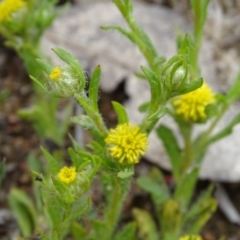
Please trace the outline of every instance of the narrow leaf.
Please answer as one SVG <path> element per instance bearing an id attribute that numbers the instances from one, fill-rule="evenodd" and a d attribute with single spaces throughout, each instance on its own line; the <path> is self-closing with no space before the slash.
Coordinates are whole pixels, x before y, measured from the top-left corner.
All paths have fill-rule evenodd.
<path id="1" fill-rule="evenodd" d="M 81 65 L 80 65 L 79 61 L 75 58 L 68 52 L 63 49 L 59 48 L 56 48 L 52 49 L 59 57 L 61 59 L 68 64 L 75 70 L 79 77 L 79 79 L 82 81 L 80 82 L 81 86 L 80 88 L 81 90 L 84 86 L 85 88 L 85 77 L 84 72 Z"/>
<path id="2" fill-rule="evenodd" d="M 199 171 L 199 167 L 195 167 L 185 174 L 183 178 L 179 183 L 174 194 L 174 199 L 176 199 L 179 203 L 181 207 L 181 208 L 184 212 L 187 208 L 192 196 L 193 192 L 198 176 Z"/>
<path id="3" fill-rule="evenodd" d="M 49 174 L 55 175 L 59 172 L 60 168 L 60 166 L 57 160 L 48 152 L 42 147 L 41 146 L 41 150 L 43 154 L 47 161 L 48 165 L 48 171 L 51 173 Z"/>
<path id="4" fill-rule="evenodd" d="M 118 117 L 118 124 L 122 124 L 127 123 L 129 122 L 127 113 L 125 109 L 120 103 L 112 101 L 113 106 L 116 113 Z"/>
<path id="5" fill-rule="evenodd" d="M 161 139 L 164 145 L 170 159 L 174 177 L 176 181 L 178 181 L 180 177 L 180 174 L 182 162 L 183 161 L 180 148 L 174 135 L 174 134 L 171 129 L 163 125 L 160 125 L 157 129 L 157 134 Z"/>
<path id="6" fill-rule="evenodd" d="M 149 69 L 145 67 L 142 67 L 142 70 L 146 76 L 150 85 L 151 95 L 151 101 L 149 106 L 149 110 L 152 114 L 155 113 L 156 109 L 160 108 L 159 107 L 159 101 L 161 94 L 161 87 L 159 79 L 157 75 Z"/>
<path id="7" fill-rule="evenodd" d="M 113 240 L 135 240 L 137 239 L 135 235 L 136 229 L 136 223 L 134 222 L 130 222 L 132 223 L 127 224 L 116 236 Z"/>
<path id="8" fill-rule="evenodd" d="M 33 232 L 35 230 L 37 219 L 37 213 L 35 212 L 35 208 L 33 204 L 30 200 L 28 196 L 22 191 L 17 189 L 12 189 L 10 193 L 8 198 L 8 202 L 10 206 L 14 216 L 16 217 L 18 223 L 22 233 L 24 237 L 30 236 Z"/>
<path id="9" fill-rule="evenodd" d="M 76 222 L 74 222 L 71 227 L 71 230 L 73 237 L 74 240 L 87 239 L 87 234 L 86 229 L 81 226 L 81 225 Z"/>
<path id="10" fill-rule="evenodd" d="M 155 223 L 150 214 L 146 211 L 138 209 L 134 209 L 133 212 L 134 217 L 137 223 L 138 229 L 143 240 L 159 240 L 157 229 Z"/>
<path id="11" fill-rule="evenodd" d="M 101 70 L 100 66 L 97 66 L 94 70 L 91 77 L 89 87 L 89 99 L 91 100 L 93 107 L 97 112 L 98 110 L 98 103 L 97 105 L 98 99 L 98 94 L 100 81 L 101 75 Z"/>
<path id="12" fill-rule="evenodd" d="M 48 75 L 50 75 L 51 71 L 52 73 L 53 67 L 51 65 L 44 61 L 40 59 L 36 59 L 36 61 L 40 68 Z"/>
<path id="13" fill-rule="evenodd" d="M 57 190 L 61 197 L 64 201 L 64 202 L 69 203 L 73 202 L 74 200 L 74 198 L 70 190 L 70 188 L 60 181 L 58 178 L 52 177 L 52 181 L 56 189 Z"/>
<path id="14" fill-rule="evenodd" d="M 240 113 L 238 114 L 237 114 L 231 122 L 224 128 L 220 131 L 214 135 L 208 140 L 207 145 L 211 144 L 231 134 L 233 130 L 233 129 L 236 125 L 240 123 Z"/>

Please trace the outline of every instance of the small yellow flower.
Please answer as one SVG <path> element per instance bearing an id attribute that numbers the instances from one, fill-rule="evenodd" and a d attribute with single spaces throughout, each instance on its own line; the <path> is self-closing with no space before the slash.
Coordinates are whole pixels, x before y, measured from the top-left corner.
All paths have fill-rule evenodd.
<path id="1" fill-rule="evenodd" d="M 22 0 L 3 0 L 0 4 L 0 23 L 7 19 L 11 17 L 12 13 L 16 12 L 17 11 L 21 8 L 25 6 L 27 4 Z"/>
<path id="2" fill-rule="evenodd" d="M 140 132 L 140 128 L 137 126 L 133 126 L 128 123 L 124 124 L 121 124 L 116 127 L 116 129 L 111 129 L 105 141 L 107 143 L 109 151 L 111 156 L 117 159 L 120 163 L 135 164 L 139 162 L 139 158 L 144 155 L 144 154 L 147 150 L 148 141 L 147 140 L 147 135 L 144 133 Z"/>
<path id="3" fill-rule="evenodd" d="M 58 178 L 64 183 L 69 184 L 73 183 L 76 179 L 76 175 L 77 176 L 75 167 L 68 167 L 66 166 L 62 168 L 58 174 Z"/>
<path id="4" fill-rule="evenodd" d="M 203 83 L 203 85 L 199 88 L 194 91 L 191 92 L 180 96 L 176 98 L 172 101 L 172 103 L 175 108 L 176 114 L 182 116 L 182 118 L 186 121 L 196 121 L 203 120 L 207 117 L 206 116 L 205 110 L 208 105 L 213 103 L 217 100 L 215 100 L 215 96 L 210 87 L 205 83 Z"/>
<path id="5" fill-rule="evenodd" d="M 56 81 L 57 80 L 61 77 L 62 73 L 62 71 L 60 67 L 58 66 L 56 66 L 49 75 L 49 76 L 52 81 Z"/>
<path id="6" fill-rule="evenodd" d="M 202 238 L 198 235 L 187 235 L 182 237 L 178 240 L 202 240 Z"/>

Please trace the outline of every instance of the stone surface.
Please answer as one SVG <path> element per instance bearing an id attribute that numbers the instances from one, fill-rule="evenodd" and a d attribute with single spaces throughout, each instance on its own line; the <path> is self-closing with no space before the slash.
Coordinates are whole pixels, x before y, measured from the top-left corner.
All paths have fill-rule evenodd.
<path id="1" fill-rule="evenodd" d="M 144 59 L 136 47 L 127 39 L 119 33 L 114 31 L 103 31 L 99 26 L 114 25 L 126 26 L 122 17 L 116 8 L 113 3 L 102 1 L 95 3 L 80 3 L 67 11 L 63 16 L 57 19 L 53 26 L 47 33 L 43 42 L 47 54 L 52 47 L 62 47 L 71 52 L 79 59 L 83 66 L 87 71 L 91 71 L 96 66 L 100 64 L 102 69 L 102 77 L 101 88 L 107 91 L 113 90 L 119 81 L 125 77 L 128 79 L 127 84 L 127 91 L 131 98 L 126 105 L 131 121 L 136 123 L 140 122 L 142 116 L 137 110 L 138 106 L 149 99 L 149 93 L 147 83 L 138 79 L 134 75 L 134 71 L 140 71 L 140 65 L 147 65 Z M 140 3 L 134 3 L 134 14 L 139 24 L 146 30 L 160 54 L 168 58 L 175 54 L 176 50 L 175 45 L 175 26 L 179 26 L 182 29 L 186 30 L 190 28 L 183 18 L 171 10 Z M 214 42 L 214 38 L 220 39 L 213 34 L 213 30 L 220 27 L 214 22 L 214 18 L 218 13 L 214 6 L 210 7 L 210 20 L 211 25 L 207 29 L 210 40 L 204 40 L 200 62 L 201 62 L 203 78 L 212 86 L 215 91 L 225 92 L 231 84 L 238 68 L 239 64 L 239 60 L 234 51 L 223 52 L 217 51 L 219 54 L 216 61 L 216 50 L 219 45 Z M 239 136 L 240 132 L 240 126 L 236 126 L 232 135 L 219 142 L 211 147 L 206 157 L 201 170 L 201 178 L 205 178 L 223 181 L 238 181 L 240 178 L 240 140 Z M 165 168 L 169 168 L 169 164 L 164 148 L 154 132 L 150 136 L 150 146 L 146 157 L 151 161 Z M 230 121 L 239 109 L 239 103 L 232 107 L 226 115 L 218 127 L 219 130 L 225 124 Z M 172 120 L 167 115 L 161 119 L 161 123 L 171 126 L 177 134 L 177 128 Z M 225 70 L 230 71 L 227 75 L 232 77 L 226 78 Z M 56 64 L 59 61 L 52 55 Z M 200 131 L 203 127 L 201 126 L 196 132 Z M 219 70 L 222 74 L 220 79 Z"/>

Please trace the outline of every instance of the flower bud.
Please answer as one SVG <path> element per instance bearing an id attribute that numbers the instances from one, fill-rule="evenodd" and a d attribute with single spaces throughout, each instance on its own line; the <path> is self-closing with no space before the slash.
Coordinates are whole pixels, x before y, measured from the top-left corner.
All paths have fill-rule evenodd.
<path id="1" fill-rule="evenodd" d="M 185 63 L 183 59 L 182 59 L 177 56 L 175 56 L 168 61 L 165 68 L 163 69 L 162 74 L 162 78 L 164 86 L 166 87 L 169 92 L 180 92 L 184 86 L 188 83 L 189 71 L 187 64 Z"/>
<path id="2" fill-rule="evenodd" d="M 79 77 L 78 76 L 74 71 L 71 66 L 67 65 L 61 67 L 59 66 L 54 67 L 50 74 L 49 75 L 50 80 L 47 84 L 46 86 L 49 92 L 51 92 L 53 96 L 65 98 L 67 97 L 71 97 L 77 92 L 79 92 L 84 89 L 80 89 L 81 86 Z"/>

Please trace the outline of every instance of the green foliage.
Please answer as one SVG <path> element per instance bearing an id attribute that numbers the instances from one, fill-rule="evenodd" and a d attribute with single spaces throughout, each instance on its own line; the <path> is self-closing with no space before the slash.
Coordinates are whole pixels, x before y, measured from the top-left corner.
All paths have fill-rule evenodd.
<path id="1" fill-rule="evenodd" d="M 174 134 L 171 129 L 163 125 L 160 125 L 157 129 L 157 133 L 159 137 L 163 142 L 164 145 L 166 149 L 171 162 L 171 166 L 173 167 L 173 174 L 176 181 L 178 181 L 180 178 L 182 164 L 183 160 L 182 153 L 175 137 Z"/>
<path id="2" fill-rule="evenodd" d="M 122 239 L 129 240 L 137 240 L 136 235 L 135 237 L 136 233 L 135 234 L 136 230 L 136 224 L 133 222 L 128 224 L 114 237 L 114 239 L 112 240 L 124 240 Z"/>
<path id="3" fill-rule="evenodd" d="M 118 124 L 122 124 L 127 123 L 129 122 L 127 113 L 125 109 L 120 103 L 116 102 L 113 101 L 112 103 L 115 111 L 118 117 Z"/>
<path id="4" fill-rule="evenodd" d="M 29 237 L 34 231 L 37 225 L 37 214 L 35 210 L 35 208 L 33 204 L 29 198 L 23 191 L 16 189 L 12 189 L 8 197 L 8 202 L 10 206 L 14 216 L 15 216 L 19 225 L 21 231 L 24 237 Z"/>
<path id="5" fill-rule="evenodd" d="M 81 92 L 84 88 L 86 83 L 85 81 L 85 77 L 83 69 L 78 60 L 75 58 L 68 52 L 63 49 L 59 48 L 55 48 L 53 49 L 52 49 L 58 56 L 61 59 L 65 62 L 70 66 L 71 66 L 75 73 L 76 73 L 79 80 L 79 87 L 78 91 Z"/>
<path id="6" fill-rule="evenodd" d="M 96 111 L 98 111 L 98 94 L 100 82 L 101 74 L 101 70 L 100 66 L 97 66 L 94 70 L 91 77 L 89 85 L 89 93 L 88 91 L 90 101 L 92 102 L 93 108 Z"/>
<path id="7" fill-rule="evenodd" d="M 138 226 L 138 230 L 140 235 L 142 239 L 149 240 L 157 240 L 159 239 L 155 223 L 151 216 L 147 211 L 135 208 L 133 211 L 134 218 Z"/>
<path id="8" fill-rule="evenodd" d="M 164 203 L 165 202 L 170 198 L 170 193 L 168 188 L 166 184 L 163 176 L 161 172 L 157 168 L 153 168 L 149 175 L 145 177 L 139 177 L 137 180 L 138 185 L 145 191 L 149 193 L 154 203 L 158 214 L 159 214 L 161 210 Z"/>
<path id="9" fill-rule="evenodd" d="M 60 165 L 58 161 L 48 152 L 42 147 L 41 146 L 41 150 L 43 154 L 47 161 L 48 167 L 48 171 L 50 175 L 55 175 L 59 172 L 60 168 Z"/>
<path id="10" fill-rule="evenodd" d="M 58 99 L 45 97 L 45 93 L 59 97 L 73 97 L 85 113 L 71 118 L 71 122 L 78 125 L 92 134 L 92 139 L 86 149 L 70 136 L 73 146 L 68 151 L 73 173 L 66 171 L 63 179 L 61 176 L 64 156 L 56 152 L 50 153 L 45 149 L 41 148 L 44 157 L 47 163 L 47 167 L 40 166 L 38 159 L 34 155 L 27 158 L 32 171 L 33 180 L 37 180 L 34 189 L 37 209 L 23 192 L 13 189 L 9 196 L 9 204 L 18 221 L 23 237 L 29 237 L 36 229 L 43 240 L 62 240 L 71 232 L 73 239 L 98 240 L 137 240 L 136 233 L 141 239 L 150 240 L 174 240 L 185 234 L 198 234 L 218 205 L 212 196 L 213 186 L 206 190 L 193 202 L 193 195 L 203 157 L 210 145 L 229 135 L 240 121 L 240 113 L 236 115 L 231 121 L 218 132 L 213 134 L 213 130 L 229 107 L 240 98 L 240 75 L 236 76 L 236 81 L 225 96 L 216 95 L 216 102 L 206 107 L 207 119 L 195 123 L 186 121 L 179 116 L 171 104 L 167 105 L 169 100 L 177 96 L 193 91 L 202 86 L 203 82 L 198 61 L 204 26 L 206 19 L 209 0 L 190 0 L 194 16 L 194 32 L 187 35 L 178 30 L 177 53 L 168 60 L 158 54 L 147 33 L 137 24 L 133 14 L 133 5 L 131 0 L 112 0 L 128 24 L 128 29 L 117 26 L 102 27 L 106 30 L 116 30 L 128 38 L 141 52 L 147 61 L 149 66 L 141 66 L 142 72 L 135 74 L 149 83 L 151 98 L 139 108 L 145 114 L 139 124 L 140 130 L 148 135 L 155 127 L 157 135 L 162 141 L 170 160 L 174 180 L 169 184 L 159 169 L 153 168 L 148 175 L 137 179 L 138 185 L 150 195 L 157 215 L 153 216 L 148 212 L 141 209 L 133 209 L 133 217 L 136 222 L 131 222 L 119 229 L 118 225 L 122 211 L 125 197 L 131 185 L 131 179 L 135 174 L 134 166 L 119 163 L 116 156 L 113 157 L 105 140 L 109 133 L 104 120 L 98 109 L 98 93 L 100 84 L 101 70 L 100 66 L 96 67 L 91 76 L 88 92 L 85 93 L 86 82 L 83 68 L 76 58 L 64 49 L 58 48 L 53 49 L 57 56 L 67 64 L 59 69 L 66 72 L 59 77 L 48 79 L 54 68 L 43 55 L 40 46 L 41 36 L 59 14 L 61 10 L 55 10 L 55 0 L 32 0 L 27 3 L 26 11 L 19 12 L 19 22 L 13 17 L 0 24 L 0 32 L 6 39 L 6 44 L 13 47 L 23 60 L 34 84 L 36 99 L 32 108 L 19 111 L 19 115 L 24 119 L 31 121 L 42 141 L 49 138 L 62 148 L 64 142 L 64 138 L 69 126 L 72 108 L 69 103 L 63 122 L 57 121 Z M 87 217 L 92 203 L 90 195 L 92 182 L 96 176 L 99 180 L 103 193 L 104 205 L 100 214 L 92 209 L 93 218 Z M 165 114 L 169 114 L 175 121 L 179 129 L 180 137 L 176 138 L 175 131 L 164 125 L 157 126 L 158 122 Z M 113 106 L 118 118 L 118 124 L 130 123 L 126 109 L 120 103 L 112 102 Z M 197 123 L 205 123 L 210 117 L 212 118 L 209 128 L 194 139 L 192 132 L 194 127 Z M 125 139 L 116 137 L 120 151 L 126 151 L 130 156 L 137 146 L 132 147 L 130 142 L 122 143 Z M 38 215 L 46 221 L 46 226 L 38 226 Z M 4 164 L 0 163 L 0 184 L 4 173 Z M 77 221 L 86 214 L 86 221 Z M 5 95 L 1 91 L 0 99 L 4 99 Z M 63 180 L 72 177 L 72 182 Z M 47 74 L 42 76 L 42 71 Z M 69 81 L 73 84 L 68 85 Z"/>

